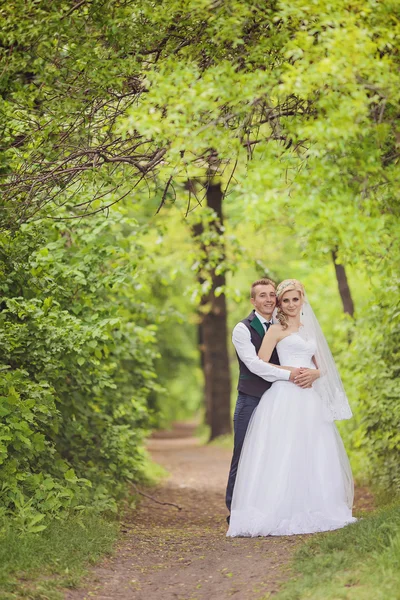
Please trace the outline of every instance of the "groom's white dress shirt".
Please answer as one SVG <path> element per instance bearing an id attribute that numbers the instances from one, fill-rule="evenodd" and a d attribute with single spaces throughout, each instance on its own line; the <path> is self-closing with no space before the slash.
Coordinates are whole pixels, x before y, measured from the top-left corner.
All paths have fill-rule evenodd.
<path id="1" fill-rule="evenodd" d="M 251 341 L 251 336 L 249 330 L 244 324 L 240 322 L 234 328 L 232 334 L 232 341 L 239 357 L 249 370 L 256 375 L 270 382 L 274 382 L 278 380 L 289 380 L 290 376 L 290 371 L 280 369 L 271 364 L 260 359 L 257 354 L 255 347 Z M 256 311 L 255 314 L 260 321 L 264 327 L 267 320 Z M 267 322 L 272 323 L 272 320 Z"/>

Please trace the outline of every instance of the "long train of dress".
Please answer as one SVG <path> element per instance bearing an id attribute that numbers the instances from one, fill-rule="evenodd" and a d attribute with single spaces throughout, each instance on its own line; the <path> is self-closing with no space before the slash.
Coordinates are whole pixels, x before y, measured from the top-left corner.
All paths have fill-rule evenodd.
<path id="1" fill-rule="evenodd" d="M 326 419 L 322 399 L 314 389 L 303 389 L 288 381 L 278 381 L 264 394 L 250 421 L 242 451 L 233 496 L 230 525 L 226 536 L 255 536 L 304 534 L 337 529 L 355 521 L 351 512 L 353 500 L 353 483 L 350 465 L 340 436 L 334 423 Z M 315 340 L 305 340 L 298 334 L 290 334 L 278 343 L 277 348 L 281 364 L 314 368 L 312 357 L 315 351 Z"/>

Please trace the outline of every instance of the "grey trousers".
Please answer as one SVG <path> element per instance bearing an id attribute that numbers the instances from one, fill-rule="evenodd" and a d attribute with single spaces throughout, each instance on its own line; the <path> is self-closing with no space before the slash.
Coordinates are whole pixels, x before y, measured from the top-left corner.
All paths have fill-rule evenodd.
<path id="1" fill-rule="evenodd" d="M 237 473 L 240 456 L 248 425 L 251 417 L 260 400 L 260 398 L 252 396 L 239 392 L 234 414 L 234 447 L 226 492 L 226 505 L 229 511 L 231 510 L 232 497 Z"/>

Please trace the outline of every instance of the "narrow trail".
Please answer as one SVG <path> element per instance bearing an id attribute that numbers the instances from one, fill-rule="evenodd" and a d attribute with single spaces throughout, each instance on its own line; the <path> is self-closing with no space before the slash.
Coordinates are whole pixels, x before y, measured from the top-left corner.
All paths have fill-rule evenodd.
<path id="1" fill-rule="evenodd" d="M 230 449 L 211 446 L 201 446 L 193 434 L 193 426 L 179 423 L 172 432 L 161 433 L 149 441 L 148 447 L 153 458 L 170 472 L 170 478 L 149 493 L 160 501 L 176 503 L 183 508 L 179 511 L 172 506 L 163 506 L 143 497 L 139 509 L 130 513 L 124 522 L 123 536 L 113 557 L 105 559 L 99 566 L 93 569 L 83 584 L 83 588 L 65 593 L 65 600 L 82 600 L 87 599 L 112 600 L 224 600 L 232 598 L 239 600 L 265 600 L 275 595 L 283 581 L 290 577 L 290 563 L 293 553 L 310 536 L 298 536 L 275 538 L 226 538 L 226 510 L 224 504 L 224 494 L 231 453 Z M 356 498 L 357 509 L 369 509 L 372 503 L 371 495 L 364 489 L 359 489 Z"/>

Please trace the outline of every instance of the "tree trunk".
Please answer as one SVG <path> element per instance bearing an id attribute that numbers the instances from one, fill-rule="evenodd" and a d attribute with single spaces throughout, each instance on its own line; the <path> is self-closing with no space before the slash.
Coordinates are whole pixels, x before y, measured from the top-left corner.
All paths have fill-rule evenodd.
<path id="1" fill-rule="evenodd" d="M 200 346 L 205 383 L 205 394 L 206 422 L 210 427 L 210 440 L 231 432 L 230 400 L 231 390 L 230 369 L 227 342 L 227 315 L 226 298 L 224 294 L 216 296 L 215 291 L 226 283 L 224 274 L 216 274 L 216 267 L 207 270 L 212 282 L 210 291 L 202 297 L 201 302 L 199 333 Z M 216 213 L 216 218 L 207 225 L 218 233 L 218 241 L 207 245 L 200 243 L 204 258 L 204 262 L 208 262 L 208 257 L 217 250 L 219 255 L 219 262 L 225 259 L 225 250 L 222 226 L 223 222 L 222 207 L 222 200 L 223 196 L 220 184 L 209 184 L 207 192 L 207 206 Z M 197 224 L 193 229 L 194 237 L 199 237 L 203 232 L 203 224 Z M 200 272 L 199 277 L 200 283 L 204 282 Z"/>
<path id="2" fill-rule="evenodd" d="M 332 256 L 335 268 L 336 275 L 338 286 L 339 291 L 341 298 L 343 306 L 344 312 L 348 314 L 352 317 L 354 316 L 354 304 L 352 299 L 351 292 L 349 287 L 346 273 L 345 268 L 342 264 L 337 264 L 337 248 L 332 251 Z"/>

